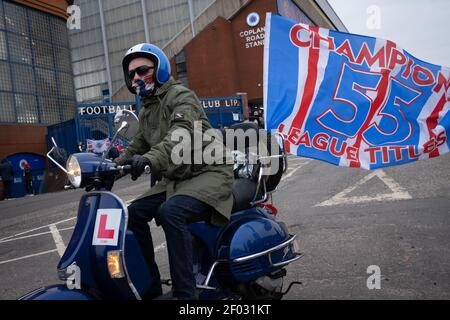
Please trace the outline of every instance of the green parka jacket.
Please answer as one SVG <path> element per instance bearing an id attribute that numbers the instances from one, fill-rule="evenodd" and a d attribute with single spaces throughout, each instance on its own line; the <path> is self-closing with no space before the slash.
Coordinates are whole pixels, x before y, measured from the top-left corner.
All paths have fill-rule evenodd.
<path id="1" fill-rule="evenodd" d="M 212 128 L 197 97 L 193 92 L 171 77 L 153 96 L 143 99 L 142 106 L 139 116 L 139 129 L 126 151 L 114 161 L 119 164 L 124 164 L 136 154 L 140 154 L 150 160 L 152 173 L 163 176 L 163 180 L 135 200 L 140 199 L 157 193 L 166 192 L 167 199 L 176 195 L 188 195 L 212 206 L 217 211 L 212 214 L 211 223 L 223 226 L 229 221 L 233 203 L 233 197 L 231 191 L 233 180 L 232 166 L 229 161 L 227 152 L 223 152 L 223 159 L 222 164 L 206 164 L 202 159 L 203 152 L 206 147 L 211 148 L 211 144 L 223 143 L 219 139 L 204 142 L 200 133 Z M 189 163 L 174 163 L 172 152 L 175 146 L 179 157 L 188 156 Z M 183 133 L 184 138 L 187 132 L 189 139 L 181 139 L 178 133 Z M 187 147 L 181 148 L 181 140 L 185 143 Z M 197 130 L 194 134 L 194 123 Z M 183 149 L 180 153 L 179 149 Z M 190 153 L 189 157 L 186 153 Z"/>

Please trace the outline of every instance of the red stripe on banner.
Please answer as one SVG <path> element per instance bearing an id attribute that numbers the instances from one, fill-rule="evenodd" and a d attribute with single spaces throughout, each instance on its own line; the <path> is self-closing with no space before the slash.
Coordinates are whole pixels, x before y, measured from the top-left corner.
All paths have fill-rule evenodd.
<path id="1" fill-rule="evenodd" d="M 309 55 L 307 76 L 305 84 L 305 87 L 299 109 L 293 121 L 289 130 L 289 135 L 293 128 L 297 128 L 301 130 L 305 121 L 307 115 L 313 99 L 315 87 L 316 87 L 317 77 L 318 64 L 320 49 L 309 48 Z M 310 27 L 311 31 L 319 33 L 319 27 Z"/>
<path id="2" fill-rule="evenodd" d="M 289 153 L 290 153 L 290 144 L 288 140 L 287 141 L 287 136 L 282 137 L 284 138 L 284 146 L 283 146 L 286 152 Z M 280 124 L 278 130 L 279 133 L 283 133 L 285 125 L 284 124 Z"/>
<path id="3" fill-rule="evenodd" d="M 353 147 L 359 150 L 362 139 L 362 134 L 368 127 L 372 122 L 373 118 L 378 111 L 382 107 L 386 97 L 387 91 L 389 86 L 390 74 L 391 70 L 387 69 L 381 69 L 382 78 L 379 87 L 377 90 L 377 95 L 371 106 L 368 117 L 363 125 L 357 134 L 357 137 Z M 386 43 L 386 53 L 385 57 L 388 59 L 392 59 L 392 52 L 396 45 L 393 41 L 387 40 Z M 360 167 L 361 165 L 359 159 L 356 161 L 350 161 L 350 167 Z M 389 66 L 391 63 L 391 61 L 387 61 L 386 65 Z"/>
<path id="4" fill-rule="evenodd" d="M 386 69 L 381 70 L 382 77 L 379 86 L 377 90 L 377 95 L 371 106 L 369 113 L 363 125 L 358 132 L 356 140 L 353 146 L 354 147 L 359 150 L 362 139 L 362 134 L 369 126 L 372 123 L 374 115 L 378 113 L 379 109 L 383 107 L 386 96 L 388 91 L 390 76 L 390 70 Z M 350 167 L 360 167 L 360 161 L 359 160 L 355 161 L 350 161 Z"/>
<path id="5" fill-rule="evenodd" d="M 446 98 L 445 94 L 443 94 L 436 106 L 435 108 L 430 115 L 426 120 L 430 138 L 430 140 L 435 139 L 436 139 L 436 135 L 434 134 L 433 130 L 438 124 L 438 120 L 439 114 L 443 109 L 446 103 Z M 436 147 L 429 155 L 429 158 L 431 158 L 439 156 L 439 151 Z"/>
<path id="6" fill-rule="evenodd" d="M 394 57 L 392 53 L 394 48 L 396 48 L 396 44 L 393 42 L 389 40 L 386 40 L 386 54 L 385 56 L 387 60 L 386 63 L 386 68 L 387 68 L 392 64 L 394 64 L 395 67 L 395 63 L 392 60 Z"/>

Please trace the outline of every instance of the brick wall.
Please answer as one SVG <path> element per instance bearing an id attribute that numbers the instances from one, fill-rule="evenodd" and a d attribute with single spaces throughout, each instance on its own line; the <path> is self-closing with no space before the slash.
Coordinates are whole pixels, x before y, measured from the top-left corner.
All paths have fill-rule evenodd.
<path id="1" fill-rule="evenodd" d="M 199 97 L 216 97 L 233 95 L 237 92 L 246 92 L 249 100 L 262 99 L 263 93 L 263 48 L 264 34 L 261 30 L 265 24 L 265 12 L 276 12 L 276 1 L 252 1 L 228 20 L 222 17 L 218 17 L 208 25 L 193 39 L 184 47 L 184 51 L 186 59 L 189 87 L 196 92 Z M 260 19 L 258 25 L 251 27 L 246 24 L 247 16 L 253 12 L 259 13 Z M 251 40 L 253 36 L 260 39 Z M 252 46 L 256 43 L 260 44 L 256 46 Z"/>
<path id="2" fill-rule="evenodd" d="M 30 125 L 8 124 L 0 124 L 0 158 L 3 158 L 9 155 L 21 152 L 29 152 L 39 154 L 45 156 L 47 152 L 47 146 L 46 142 L 47 128 L 45 125 Z"/>
<path id="3" fill-rule="evenodd" d="M 239 88 L 239 80 L 236 67 L 232 36 L 231 31 L 231 22 L 219 16 L 184 48 L 187 68 L 189 87 L 195 91 L 198 96 L 203 98 L 233 95 Z"/>

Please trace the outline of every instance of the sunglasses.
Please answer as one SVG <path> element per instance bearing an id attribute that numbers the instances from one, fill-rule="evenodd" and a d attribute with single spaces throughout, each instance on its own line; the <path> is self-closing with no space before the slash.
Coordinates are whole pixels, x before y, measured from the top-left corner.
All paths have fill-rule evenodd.
<path id="1" fill-rule="evenodd" d="M 128 77 L 131 79 L 133 79 L 136 73 L 140 76 L 143 76 L 147 74 L 147 73 L 150 69 L 154 69 L 154 67 L 145 65 L 143 65 L 138 67 L 134 69 L 133 69 L 128 72 Z"/>

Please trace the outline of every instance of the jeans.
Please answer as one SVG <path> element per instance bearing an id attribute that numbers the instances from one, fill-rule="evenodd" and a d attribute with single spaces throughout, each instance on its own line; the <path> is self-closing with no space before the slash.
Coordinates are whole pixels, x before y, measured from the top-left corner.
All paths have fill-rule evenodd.
<path id="1" fill-rule="evenodd" d="M 157 222 L 161 225 L 165 233 L 169 259 L 170 271 L 173 287 L 173 297 L 180 299 L 195 299 L 195 291 L 196 283 L 193 271 L 193 262 L 192 241 L 191 236 L 187 228 L 187 224 L 200 221 L 208 220 L 212 212 L 212 207 L 196 199 L 189 196 L 180 195 L 172 197 L 166 201 L 166 193 L 161 193 L 141 199 L 134 202 L 128 207 L 129 215 L 129 221 L 128 228 L 133 231 L 139 243 L 144 256 L 149 268 L 150 275 L 154 281 L 152 286 L 143 298 L 154 298 L 162 293 L 159 270 L 155 260 L 154 250 L 152 238 L 148 222 L 155 218 Z"/>

